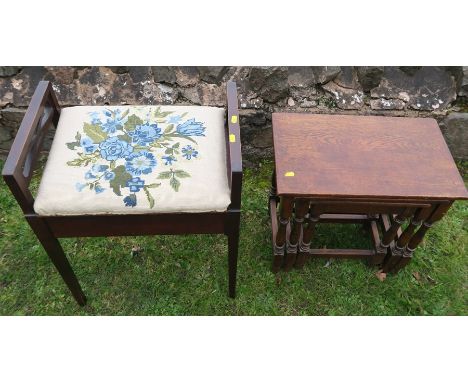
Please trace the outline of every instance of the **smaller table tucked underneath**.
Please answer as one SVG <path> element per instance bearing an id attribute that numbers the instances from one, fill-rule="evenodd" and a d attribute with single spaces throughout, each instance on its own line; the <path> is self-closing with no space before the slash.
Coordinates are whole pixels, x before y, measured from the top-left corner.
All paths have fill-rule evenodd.
<path id="1" fill-rule="evenodd" d="M 320 115 L 297 113 L 273 113 L 273 133 L 275 153 L 275 170 L 273 177 L 270 207 L 274 248 L 274 272 L 283 266 L 287 271 L 294 266 L 301 267 L 307 258 L 316 256 L 329 257 L 368 258 L 371 264 L 382 265 L 384 272 L 397 271 L 408 263 L 416 247 L 422 240 L 428 228 L 445 214 L 455 199 L 468 199 L 468 193 L 435 119 L 336 115 Z M 311 244 L 315 227 L 318 222 L 336 222 L 365 223 L 370 228 L 374 246 L 374 250 L 338 249 L 312 249 Z M 400 229 L 407 218 L 411 222 L 405 230 Z"/>

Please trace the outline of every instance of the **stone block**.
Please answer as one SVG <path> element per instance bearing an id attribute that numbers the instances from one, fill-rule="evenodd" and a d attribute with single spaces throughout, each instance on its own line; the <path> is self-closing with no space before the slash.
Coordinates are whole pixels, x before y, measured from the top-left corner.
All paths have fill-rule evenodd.
<path id="1" fill-rule="evenodd" d="M 265 101 L 272 103 L 276 102 L 284 98 L 288 95 L 288 71 L 287 67 L 253 67 L 250 72 L 249 79 L 248 78 L 251 89 L 259 95 Z"/>
<path id="2" fill-rule="evenodd" d="M 468 113 L 450 113 L 445 119 L 441 121 L 440 126 L 445 139 L 449 147 L 453 157 L 459 159 L 468 159 Z"/>

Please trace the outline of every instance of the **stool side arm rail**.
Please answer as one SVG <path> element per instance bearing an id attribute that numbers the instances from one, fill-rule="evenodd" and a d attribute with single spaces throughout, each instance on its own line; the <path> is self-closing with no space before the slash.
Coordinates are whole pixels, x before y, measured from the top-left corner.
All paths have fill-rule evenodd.
<path id="1" fill-rule="evenodd" d="M 50 81 L 40 81 L 32 97 L 28 108 L 19 128 L 2 171 L 2 175 L 24 213 L 34 213 L 33 205 L 34 199 L 29 189 L 31 178 L 46 134 L 51 125 L 57 125 L 60 113 L 60 109 Z"/>
<path id="2" fill-rule="evenodd" d="M 241 150 L 240 131 L 238 105 L 237 87 L 235 82 L 229 81 L 227 84 L 227 163 L 228 179 L 231 190 L 231 203 L 229 207 L 230 210 L 240 210 L 241 200 L 242 176 L 242 159 Z"/>

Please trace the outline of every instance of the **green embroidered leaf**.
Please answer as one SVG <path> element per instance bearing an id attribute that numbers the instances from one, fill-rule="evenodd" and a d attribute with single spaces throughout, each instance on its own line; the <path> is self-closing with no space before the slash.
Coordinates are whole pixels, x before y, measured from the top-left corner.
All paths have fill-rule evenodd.
<path id="1" fill-rule="evenodd" d="M 128 117 L 127 121 L 124 125 L 125 129 L 128 131 L 133 131 L 137 125 L 139 125 L 143 124 L 143 120 L 141 119 L 137 116 L 133 114 Z"/>
<path id="2" fill-rule="evenodd" d="M 75 150 L 75 148 L 80 146 L 80 143 L 76 142 L 69 142 L 71 143 L 66 143 L 67 148 L 71 150 Z"/>
<path id="3" fill-rule="evenodd" d="M 170 184 L 175 191 L 178 192 L 180 186 L 180 182 L 176 177 L 172 177 L 170 181 Z"/>
<path id="4" fill-rule="evenodd" d="M 177 143 L 172 146 L 173 150 L 174 149 L 178 148 L 180 146 L 180 142 Z"/>
<path id="5" fill-rule="evenodd" d="M 115 178 L 110 181 L 109 184 L 113 191 L 116 195 L 121 196 L 121 188 L 126 186 L 127 181 L 133 178 L 132 177 L 132 176 L 125 171 L 125 165 L 121 165 L 116 167 L 113 171 L 115 174 Z"/>
<path id="6" fill-rule="evenodd" d="M 161 172 L 158 176 L 158 179 L 168 179 L 172 177 L 172 171 L 163 171 L 165 172 Z"/>
<path id="7" fill-rule="evenodd" d="M 71 149 L 69 150 L 73 150 L 77 147 L 80 147 L 81 143 L 80 144 L 81 139 L 81 135 L 80 132 L 77 132 L 75 136 L 75 142 L 66 143 L 67 148 Z"/>
<path id="8" fill-rule="evenodd" d="M 126 141 L 127 143 L 131 143 L 132 142 L 132 138 L 128 135 L 126 134 L 124 135 L 118 135 L 119 140 Z"/>
<path id="9" fill-rule="evenodd" d="M 166 112 L 160 112 L 158 115 L 158 117 L 164 118 L 173 113 L 173 111 L 168 111 Z"/>
<path id="10" fill-rule="evenodd" d="M 153 208 L 155 203 L 155 201 L 151 194 L 149 192 L 147 188 L 148 187 L 144 187 L 144 191 L 147 197 L 150 207 L 151 208 Z"/>
<path id="11" fill-rule="evenodd" d="M 173 136 L 179 138 L 183 138 L 188 140 L 196 144 L 198 143 L 195 140 L 188 136 L 182 135 L 177 133 L 173 133 L 169 136 Z"/>
<path id="12" fill-rule="evenodd" d="M 160 107 L 159 107 L 155 110 L 154 114 L 155 118 L 164 118 L 168 116 L 168 115 L 173 113 L 173 111 L 162 112 L 160 111 Z"/>
<path id="13" fill-rule="evenodd" d="M 115 161 L 116 160 L 110 162 L 110 169 L 113 170 L 115 169 Z"/>
<path id="14" fill-rule="evenodd" d="M 70 166 L 76 167 L 80 167 L 83 161 L 83 160 L 77 158 L 77 159 L 72 160 L 67 162 L 67 165 Z"/>
<path id="15" fill-rule="evenodd" d="M 160 183 L 155 183 L 147 185 L 144 187 L 151 188 L 156 188 L 160 186 L 162 184 Z"/>
<path id="16" fill-rule="evenodd" d="M 165 150 L 165 154 L 173 154 L 173 150 L 174 151 L 172 148 L 168 148 Z"/>
<path id="17" fill-rule="evenodd" d="M 87 123 L 84 123 L 84 127 L 83 129 L 86 135 L 90 137 L 94 142 L 95 143 L 99 143 L 103 141 L 107 138 L 107 133 L 102 130 L 99 125 L 95 125 Z"/>
<path id="18" fill-rule="evenodd" d="M 164 131 L 164 134 L 170 133 L 173 130 L 174 126 L 175 125 L 171 124 L 167 126 Z"/>
<path id="19" fill-rule="evenodd" d="M 125 118 L 129 113 L 129 109 L 128 109 L 126 110 L 125 110 L 121 117 L 121 119 Z"/>
<path id="20" fill-rule="evenodd" d="M 185 178 L 190 177 L 190 174 L 189 174 L 183 170 L 177 170 L 173 172 L 177 177 L 181 178 Z"/>

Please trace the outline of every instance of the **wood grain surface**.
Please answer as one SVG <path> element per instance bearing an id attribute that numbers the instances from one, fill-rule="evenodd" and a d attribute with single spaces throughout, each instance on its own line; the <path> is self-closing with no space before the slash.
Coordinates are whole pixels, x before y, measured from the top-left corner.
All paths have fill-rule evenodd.
<path id="1" fill-rule="evenodd" d="M 277 195 L 287 195 L 332 198 L 395 198 L 421 200 L 428 199 L 468 199 L 468 193 L 435 119 L 421 118 L 334 115 L 323 115 L 299 113 L 272 113 L 277 187 Z"/>

